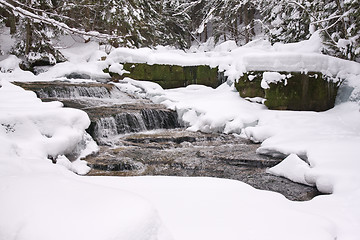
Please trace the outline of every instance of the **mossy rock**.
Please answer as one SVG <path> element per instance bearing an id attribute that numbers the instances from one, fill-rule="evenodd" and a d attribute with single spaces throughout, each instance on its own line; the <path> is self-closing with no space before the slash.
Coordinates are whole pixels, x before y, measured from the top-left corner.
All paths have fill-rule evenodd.
<path id="1" fill-rule="evenodd" d="M 197 66 L 181 66 L 173 65 L 155 64 L 151 65 L 143 63 L 125 63 L 123 65 L 125 70 L 129 72 L 122 75 L 121 76 L 115 73 L 112 73 L 105 69 L 104 72 L 109 72 L 113 79 L 118 80 L 128 77 L 138 80 L 150 81 L 158 83 L 161 86 L 166 89 L 172 88 L 183 87 L 192 84 L 200 84 L 212 87 L 218 87 L 221 83 L 218 76 L 218 68 L 211 68 L 208 66 L 203 65 Z"/>
<path id="2" fill-rule="evenodd" d="M 319 72 L 310 72 L 306 73 L 296 72 L 279 72 L 279 73 L 287 76 L 285 80 L 275 83 L 269 83 L 269 89 L 261 89 L 261 82 L 264 71 L 255 71 L 244 74 L 235 85 L 240 94 L 241 97 L 262 97 L 266 99 L 265 104 L 269 109 L 277 110 L 320 111 L 324 111 L 334 107 L 336 97 L 339 84 L 328 77 Z"/>
<path id="3" fill-rule="evenodd" d="M 245 98 L 247 97 L 251 98 L 256 97 L 260 97 L 265 98 L 265 91 L 261 86 L 262 76 L 263 72 L 248 72 L 241 76 L 239 80 L 235 82 L 235 86 L 239 93 L 241 97 Z"/>
<path id="4" fill-rule="evenodd" d="M 202 66 L 196 66 L 196 84 L 207 85 L 207 86 L 216 87 L 219 85 L 218 76 L 218 68 L 211 68 L 208 66 L 200 65 Z"/>
<path id="5" fill-rule="evenodd" d="M 286 86 L 283 82 L 277 84 L 271 83 L 269 84 L 270 88 L 265 90 L 265 96 L 266 100 L 265 105 L 270 109 L 304 110 L 323 111 L 333 108 L 334 106 L 339 84 L 334 82 L 326 76 L 319 72 L 299 73 L 295 73 L 293 72 L 291 77 L 288 78 Z"/>

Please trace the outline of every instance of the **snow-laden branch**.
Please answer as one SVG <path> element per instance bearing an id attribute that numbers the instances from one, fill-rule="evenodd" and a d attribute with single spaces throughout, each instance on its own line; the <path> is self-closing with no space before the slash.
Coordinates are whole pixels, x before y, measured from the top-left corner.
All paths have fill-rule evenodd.
<path id="1" fill-rule="evenodd" d="M 213 15 L 213 13 L 216 9 L 216 7 L 211 8 L 210 10 L 201 23 L 196 32 L 199 34 L 203 32 L 206 24 L 210 21 L 213 16 L 212 13 Z"/>
<path id="2" fill-rule="evenodd" d="M 61 15 L 54 13 L 46 11 L 41 9 L 37 9 L 30 6 L 28 6 L 18 1 L 14 0 L 11 1 L 13 2 L 24 9 L 24 10 L 27 9 L 40 13 L 46 14 L 50 16 L 53 16 L 58 17 L 64 19 L 70 20 L 71 21 L 75 21 L 75 20 L 67 16 Z M 13 3 L 12 5 L 14 5 Z"/>
<path id="3" fill-rule="evenodd" d="M 187 14 L 188 10 L 195 6 L 201 2 L 201 0 L 198 0 L 198 1 L 190 3 L 183 3 L 178 6 L 175 10 L 183 9 L 182 11 L 174 14 L 173 16 L 179 16 L 177 15 Z"/>
<path id="4" fill-rule="evenodd" d="M 322 22 L 322 20 L 319 20 L 315 15 L 310 12 L 309 12 L 307 8 L 301 4 L 295 1 L 289 1 L 289 4 L 293 4 L 296 5 L 301 8 L 310 16 L 314 19 L 315 19 L 315 22 L 310 23 L 312 24 L 317 24 Z M 330 29 L 328 27 L 326 28 L 322 28 L 318 30 L 323 31 L 324 31 L 328 36 L 333 43 L 333 44 L 337 45 L 337 43 L 333 38 L 329 32 L 326 30 Z"/>
<path id="5" fill-rule="evenodd" d="M 337 15 L 329 17 L 330 18 L 323 19 L 316 21 L 312 22 L 312 24 L 318 24 L 323 22 L 327 22 L 333 20 L 333 19 L 337 19 L 337 21 L 340 19 L 345 18 L 343 17 L 347 16 L 347 13 L 346 13 L 342 15 Z"/>
<path id="6" fill-rule="evenodd" d="M 15 13 L 19 14 L 22 17 L 27 18 L 35 22 L 40 22 L 57 27 L 65 31 L 70 33 L 77 34 L 85 36 L 92 37 L 100 39 L 116 39 L 123 38 L 120 36 L 112 35 L 100 33 L 95 31 L 86 32 L 78 29 L 69 27 L 67 24 L 58 21 L 54 19 L 38 15 L 24 9 L 20 7 L 17 7 L 12 4 L 11 4 L 5 0 L 0 0 L 0 6 L 9 9 Z"/>

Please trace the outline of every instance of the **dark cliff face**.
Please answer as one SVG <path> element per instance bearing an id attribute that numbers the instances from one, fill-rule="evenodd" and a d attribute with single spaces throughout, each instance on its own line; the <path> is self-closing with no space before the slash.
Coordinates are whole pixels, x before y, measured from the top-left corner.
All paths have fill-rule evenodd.
<path id="1" fill-rule="evenodd" d="M 235 85 L 240 94 L 241 97 L 261 97 L 266 99 L 265 104 L 269 109 L 278 110 L 316 111 L 325 111 L 334 107 L 336 97 L 340 82 L 335 82 L 330 78 L 319 72 L 310 72 L 306 73 L 294 72 L 278 72 L 287 76 L 286 80 L 275 83 L 270 83 L 268 89 L 263 89 L 261 86 L 263 71 L 258 71 L 256 72 L 249 72 L 245 74 L 237 81 Z M 249 76 L 252 76 L 250 81 Z"/>

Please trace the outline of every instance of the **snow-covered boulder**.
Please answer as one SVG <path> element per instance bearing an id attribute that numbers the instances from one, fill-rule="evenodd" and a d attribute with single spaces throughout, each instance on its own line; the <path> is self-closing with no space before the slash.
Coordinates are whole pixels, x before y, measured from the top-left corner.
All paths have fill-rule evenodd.
<path id="1" fill-rule="evenodd" d="M 248 98 L 260 97 L 266 99 L 265 104 L 269 109 L 286 110 L 301 110 L 324 111 L 334 107 L 334 105 L 341 79 L 331 77 L 320 72 L 300 72 L 294 71 L 290 72 L 280 71 L 282 72 L 270 71 L 249 71 L 241 77 L 235 84 L 236 87 L 239 92 L 241 97 Z"/>

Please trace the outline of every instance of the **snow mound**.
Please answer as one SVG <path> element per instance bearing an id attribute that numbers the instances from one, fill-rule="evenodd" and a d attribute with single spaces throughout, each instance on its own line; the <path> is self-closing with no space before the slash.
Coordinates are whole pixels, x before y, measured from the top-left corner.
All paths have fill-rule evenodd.
<path id="1" fill-rule="evenodd" d="M 285 158 L 282 162 L 275 166 L 267 170 L 267 172 L 278 176 L 285 177 L 295 182 L 301 183 L 303 184 L 312 186 L 312 184 L 310 184 L 306 181 L 305 177 L 306 173 L 310 168 L 308 164 L 303 160 L 299 158 L 296 154 L 290 154 L 289 156 Z"/>
<path id="2" fill-rule="evenodd" d="M 13 55 L 10 55 L 9 57 L 1 61 L 0 62 L 0 71 L 3 73 L 11 72 L 18 68 L 19 64 L 21 61 L 20 59 Z"/>
<path id="3" fill-rule="evenodd" d="M 103 187 L 85 182 L 71 171 L 83 174 L 90 170 L 79 157 L 97 150 L 97 146 L 85 131 L 90 122 L 86 113 L 76 109 L 62 108 L 61 102 L 52 102 L 44 103 L 32 92 L 26 91 L 3 80 L 0 83 L 0 232 L 0 239 L 41 240 L 58 240 L 66 239 L 71 240 L 86 239 L 93 240 L 107 239 L 142 240 L 157 239 L 161 240 L 166 232 L 154 207 L 145 199 L 135 194 L 110 187 Z M 72 162 L 65 156 L 68 154 L 77 155 L 78 159 Z M 51 159 L 58 163 L 53 164 Z"/>
<path id="4" fill-rule="evenodd" d="M 244 56 L 243 60 L 247 71 L 275 71 L 298 72 L 320 72 L 328 76 L 344 79 L 347 74 L 360 75 L 360 64 L 358 63 L 340 59 L 320 54 L 312 53 L 283 52 L 282 52 L 277 52 L 273 53 L 257 53 Z"/>
<path id="5" fill-rule="evenodd" d="M 283 80 L 285 80 L 284 86 L 285 85 L 286 87 L 287 83 L 286 78 L 287 76 L 283 74 L 281 74 L 277 72 L 265 72 L 264 71 L 263 76 L 261 83 L 261 87 L 264 89 L 266 89 L 270 88 L 269 85 L 270 83 L 274 83 L 281 82 Z"/>
<path id="6" fill-rule="evenodd" d="M 0 116 L 1 136 L 3 142 L 7 143 L 8 148 L 4 147 L 1 149 L 0 153 L 7 152 L 1 159 L 6 163 L 6 159 L 10 156 L 18 158 L 23 157 L 30 159 L 46 159 L 49 157 L 55 160 L 58 156 L 70 154 L 80 156 L 82 150 L 86 149 L 87 143 L 91 142 L 86 134 L 85 129 L 89 126 L 90 121 L 86 113 L 79 110 L 67 108 L 62 108 L 62 103 L 58 102 L 48 102 L 44 103 L 36 97 L 35 92 L 26 91 L 5 81 L 1 81 L 0 96 L 0 112 L 3 112 Z M 16 164 L 13 160 L 10 164 Z M 30 162 L 28 166 L 33 166 Z"/>

